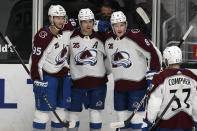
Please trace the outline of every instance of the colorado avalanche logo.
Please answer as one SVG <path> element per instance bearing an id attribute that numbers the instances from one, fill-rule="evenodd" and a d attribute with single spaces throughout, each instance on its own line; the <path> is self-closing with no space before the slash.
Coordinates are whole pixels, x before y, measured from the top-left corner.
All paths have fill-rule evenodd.
<path id="1" fill-rule="evenodd" d="M 91 64 L 89 65 L 94 66 L 97 62 L 97 51 L 95 49 L 91 49 L 87 50 L 86 47 L 84 50 L 78 53 L 75 57 L 75 61 L 77 65 L 82 65 Z"/>
<path id="2" fill-rule="evenodd" d="M 47 36 L 47 32 L 46 31 L 42 31 L 39 33 L 39 37 L 44 38 Z"/>
<path id="3" fill-rule="evenodd" d="M 118 48 L 116 51 L 112 56 L 112 67 L 115 68 L 121 66 L 123 66 L 125 68 L 129 68 L 132 64 L 132 62 L 130 60 L 130 56 L 127 52 L 123 51 L 118 51 Z"/>
<path id="4" fill-rule="evenodd" d="M 68 59 L 68 45 L 56 56 L 55 60 L 57 65 L 62 64 L 64 61 Z"/>

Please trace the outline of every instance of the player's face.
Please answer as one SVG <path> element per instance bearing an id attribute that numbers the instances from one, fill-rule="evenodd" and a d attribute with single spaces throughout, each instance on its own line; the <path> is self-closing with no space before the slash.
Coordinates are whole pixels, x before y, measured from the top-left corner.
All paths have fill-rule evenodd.
<path id="1" fill-rule="evenodd" d="M 85 20 L 81 21 L 81 26 L 80 24 L 82 32 L 84 32 L 86 34 L 91 34 L 93 29 L 93 20 Z"/>
<path id="2" fill-rule="evenodd" d="M 54 16 L 53 20 L 56 27 L 60 29 L 62 28 L 65 23 L 65 17 L 63 16 Z"/>
<path id="3" fill-rule="evenodd" d="M 126 23 L 124 22 L 121 22 L 113 24 L 113 28 L 116 35 L 119 37 L 123 36 L 126 31 Z"/>
<path id="4" fill-rule="evenodd" d="M 106 6 L 102 6 L 101 9 L 101 13 L 107 16 L 111 16 L 112 12 L 112 9 L 111 8 Z"/>

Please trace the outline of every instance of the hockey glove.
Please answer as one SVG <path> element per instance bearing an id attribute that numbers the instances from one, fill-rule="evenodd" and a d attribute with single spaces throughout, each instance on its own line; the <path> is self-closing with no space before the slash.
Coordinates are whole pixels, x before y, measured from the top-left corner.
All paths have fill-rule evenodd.
<path id="1" fill-rule="evenodd" d="M 143 119 L 142 130 L 143 131 L 149 131 L 153 124 L 147 120 Z"/>
<path id="2" fill-rule="evenodd" d="M 147 72 L 146 73 L 146 78 L 148 86 L 149 87 L 150 87 L 152 79 L 153 79 L 154 74 L 158 72 L 157 70 L 151 70 Z"/>
<path id="3" fill-rule="evenodd" d="M 94 31 L 98 31 L 101 32 L 106 33 L 112 30 L 111 25 L 109 22 L 105 21 L 95 21 L 94 27 Z"/>
<path id="4" fill-rule="evenodd" d="M 47 85 L 48 87 L 48 82 L 45 82 L 41 80 L 35 80 L 33 85 L 33 89 L 34 93 L 40 97 L 42 97 L 42 95 L 46 93 Z"/>

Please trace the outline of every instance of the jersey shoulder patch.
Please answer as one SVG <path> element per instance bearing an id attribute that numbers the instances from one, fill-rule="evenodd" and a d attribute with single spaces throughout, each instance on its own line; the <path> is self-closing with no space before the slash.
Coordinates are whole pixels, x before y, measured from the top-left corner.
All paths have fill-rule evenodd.
<path id="1" fill-rule="evenodd" d="M 131 29 L 131 32 L 135 34 L 139 33 L 141 31 L 138 29 Z"/>
<path id="2" fill-rule="evenodd" d="M 48 35 L 46 31 L 42 30 L 44 31 L 40 31 L 38 35 L 40 38 L 44 38 L 48 36 L 46 35 Z"/>
<path id="3" fill-rule="evenodd" d="M 69 19 L 65 24 L 63 29 L 61 30 L 64 31 L 73 31 L 77 26 L 77 24 L 74 19 Z"/>
<path id="4" fill-rule="evenodd" d="M 43 39 L 47 38 L 51 36 L 53 36 L 50 32 L 47 26 L 45 26 L 39 30 L 36 34 L 35 37 L 40 38 L 38 39 Z"/>
<path id="5" fill-rule="evenodd" d="M 47 31 L 46 27 L 44 27 L 40 29 L 37 33 L 34 38 L 34 44 L 38 44 L 47 43 L 45 44 L 49 43 L 50 43 L 50 42 L 53 38 L 54 37 L 53 34 L 48 31 Z"/>
<path id="6" fill-rule="evenodd" d="M 68 20 L 71 24 L 72 26 L 76 27 L 77 25 L 76 21 L 78 20 L 72 18 Z"/>

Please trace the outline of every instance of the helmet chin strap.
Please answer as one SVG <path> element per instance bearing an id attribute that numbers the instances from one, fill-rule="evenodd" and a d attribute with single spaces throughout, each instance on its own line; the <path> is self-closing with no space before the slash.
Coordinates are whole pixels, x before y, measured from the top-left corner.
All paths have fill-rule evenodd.
<path id="1" fill-rule="evenodd" d="M 169 60 L 165 59 L 164 63 L 166 67 L 169 67 L 168 61 Z"/>

